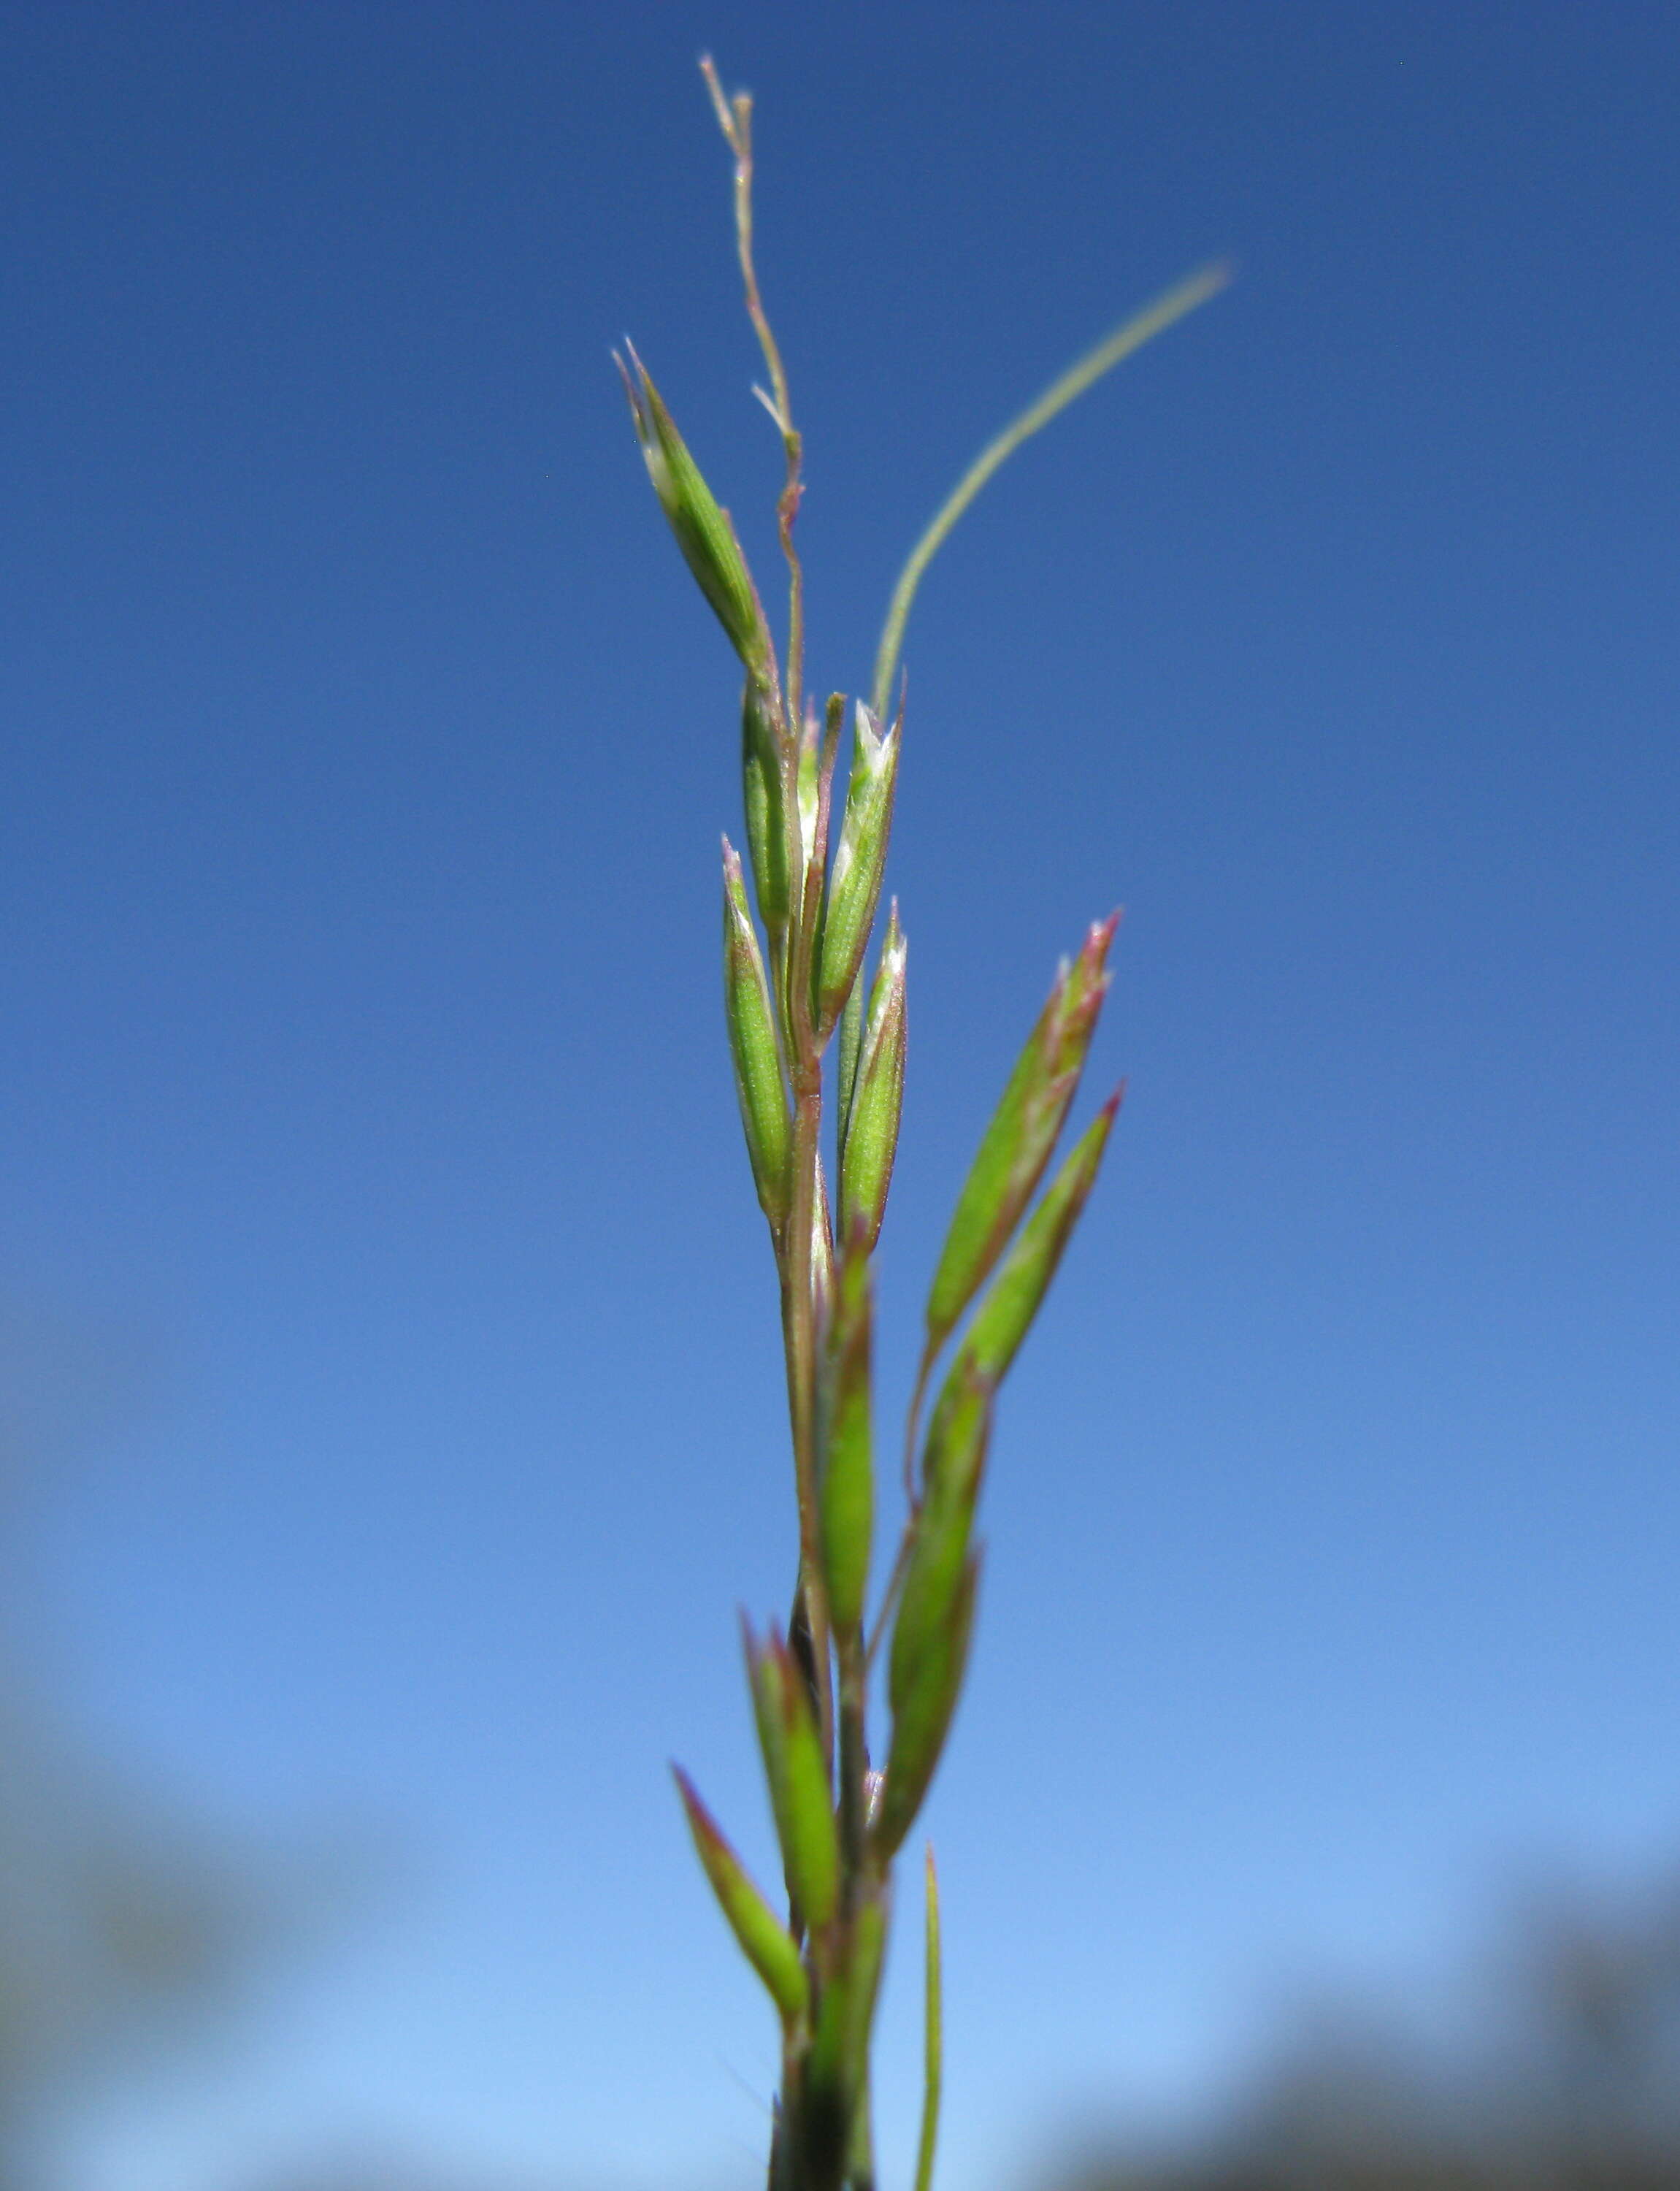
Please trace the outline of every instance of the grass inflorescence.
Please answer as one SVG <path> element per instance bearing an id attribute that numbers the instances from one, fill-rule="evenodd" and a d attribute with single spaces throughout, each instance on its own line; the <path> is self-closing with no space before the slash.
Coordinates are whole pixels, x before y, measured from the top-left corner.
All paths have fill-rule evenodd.
<path id="1" fill-rule="evenodd" d="M 870 2040 L 889 1921 L 894 1862 L 915 1825 L 945 1744 L 965 1670 L 980 1572 L 974 1525 L 999 1391 L 1093 1187 L 1121 1098 L 1115 1090 L 1043 1185 L 1076 1096 L 1107 986 L 1114 919 L 1096 923 L 1062 967 L 980 1141 L 934 1269 L 902 1449 L 905 1512 L 884 1589 L 870 1611 L 878 1488 L 873 1425 L 874 1257 L 893 1175 L 905 1061 L 907 947 L 894 902 L 875 951 L 903 731 L 902 706 L 889 718 L 894 678 L 916 589 L 939 547 L 1000 464 L 1107 371 L 1223 287 L 1228 270 L 1212 265 L 1182 282 L 1080 359 L 980 453 L 916 545 L 892 593 L 867 702 L 805 694 L 805 584 L 794 533 L 805 481 L 787 375 L 759 290 L 753 258 L 752 100 L 725 94 L 709 59 L 701 71 L 734 162 L 734 220 L 746 301 L 769 384 L 757 390 L 780 435 L 785 474 L 775 508 L 787 602 L 780 646 L 736 536 L 634 350 L 619 362 L 648 473 L 684 559 L 738 656 L 744 675 L 740 750 L 745 856 L 724 839 L 723 905 L 725 1021 L 751 1172 L 778 1275 L 799 1536 L 792 1614 L 762 1634 L 745 1627 L 746 1673 L 784 1872 L 781 1906 L 752 1879 L 684 1772 L 677 1783 L 701 1864 L 745 1957 L 764 1984 L 781 2026 L 781 2068 L 769 2162 L 769 2191 L 875 2191 L 870 2103 Z M 917 2191 L 931 2184 L 941 2078 L 939 1921 L 932 1849 L 926 1857 L 925 2097 L 916 2171 Z M 870 1715 L 883 1656 L 888 1726 L 877 1767 Z M 831 1113 L 831 1174 L 824 1159 L 825 1107 Z"/>

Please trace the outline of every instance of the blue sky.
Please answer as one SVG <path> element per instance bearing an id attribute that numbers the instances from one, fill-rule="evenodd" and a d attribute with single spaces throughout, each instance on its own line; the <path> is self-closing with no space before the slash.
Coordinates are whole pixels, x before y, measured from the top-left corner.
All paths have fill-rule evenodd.
<path id="1" fill-rule="evenodd" d="M 607 353 L 629 331 L 764 569 L 777 466 L 730 263 L 726 165 L 693 65 L 703 48 L 758 97 L 761 266 L 807 439 L 813 679 L 857 690 L 899 560 L 973 448 L 1083 345 L 1189 266 L 1229 252 L 1236 286 L 1088 398 L 993 485 L 929 578 L 909 635 L 910 703 L 893 872 L 911 944 L 911 1080 L 883 1266 L 884 1411 L 903 1402 L 908 1334 L 962 1169 L 1058 955 L 1115 903 L 1127 908 L 1092 1090 L 1130 1076 L 1108 1174 L 1002 1414 L 971 1691 L 930 1811 L 949 1905 L 948 2191 L 998 2185 L 1086 2112 L 1192 2110 L 1222 2089 L 1293 1984 L 1329 1971 L 1399 1986 L 1446 1958 L 1494 1884 L 1529 1864 L 1632 1877 L 1677 1841 L 1680 995 L 1675 90 L 1680 19 L 1662 6 L 944 6 L 77 5 L 0 9 L 1 745 L 5 1289 L 68 1337 L 32 1421 L 87 1417 L 27 1517 L 14 1651 L 98 1769 L 260 1868 L 346 1848 L 361 1883 L 198 2034 L 66 2097 L 52 2136 L 77 2191 L 227 2191 L 329 2152 L 400 2150 L 508 2182 L 721 2186 L 755 2176 L 774 2067 L 769 2021 L 705 1898 L 664 1774 L 679 1755 L 758 1862 L 769 1856 L 733 1625 L 786 1600 L 792 1544 L 769 1275 L 718 1024 L 715 847 L 735 822 L 734 666 L 648 495 Z M 905 1949 L 884 2010 L 882 2119 L 889 2182 L 908 2176 L 915 1966 Z"/>

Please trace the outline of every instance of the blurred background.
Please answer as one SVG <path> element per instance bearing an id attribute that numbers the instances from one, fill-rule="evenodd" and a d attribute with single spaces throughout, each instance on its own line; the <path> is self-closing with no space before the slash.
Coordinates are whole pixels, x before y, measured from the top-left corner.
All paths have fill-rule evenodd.
<path id="1" fill-rule="evenodd" d="M 1059 955 L 1116 902 L 1127 908 L 1088 1105 L 1122 1073 L 1129 1092 L 1109 1172 L 1004 1403 L 971 1687 L 928 1823 L 942 1860 L 948 1933 L 945 2191 L 1680 2184 L 1680 14 L 1666 5 L 0 5 L 0 2184 L 4 2191 L 703 2191 L 759 2181 L 775 2066 L 770 2023 L 691 1860 L 665 1766 L 676 1755 L 765 1867 L 735 1609 L 784 1604 L 792 1575 L 773 1289 L 718 1018 L 718 833 L 735 827 L 735 674 L 647 492 L 608 351 L 628 331 L 769 582 L 775 437 L 752 399 L 728 220 L 728 167 L 694 65 L 758 97 L 760 265 L 807 438 L 813 681 L 865 680 L 900 559 L 978 444 L 1075 355 L 1148 295 L 1229 252 L 1238 283 L 1033 443 L 934 568 L 909 633 L 907 743 L 893 873 L 911 944 L 911 1078 L 883 1266 L 883 1415 L 900 1406 L 939 1228 L 996 1089 Z M 905 1923 L 883 2009 L 879 2104 L 884 2181 L 909 2181 L 917 2087 L 915 1926 Z"/>

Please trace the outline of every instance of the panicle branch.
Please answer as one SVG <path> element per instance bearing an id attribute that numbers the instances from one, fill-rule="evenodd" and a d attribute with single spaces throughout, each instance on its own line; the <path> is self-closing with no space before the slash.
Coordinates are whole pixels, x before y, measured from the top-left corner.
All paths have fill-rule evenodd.
<path id="1" fill-rule="evenodd" d="M 803 578 L 792 534 L 803 494 L 802 439 L 793 422 L 788 383 L 779 346 L 762 303 L 754 258 L 752 192 L 752 98 L 744 91 L 726 96 L 710 54 L 699 64 L 721 129 L 735 158 L 734 202 L 738 253 L 749 318 L 758 339 L 770 380 L 769 394 L 758 390 L 783 440 L 786 479 L 777 507 L 779 538 L 790 573 L 789 624 L 786 656 L 787 700 L 790 722 L 797 724 L 802 715 L 804 642 Z"/>

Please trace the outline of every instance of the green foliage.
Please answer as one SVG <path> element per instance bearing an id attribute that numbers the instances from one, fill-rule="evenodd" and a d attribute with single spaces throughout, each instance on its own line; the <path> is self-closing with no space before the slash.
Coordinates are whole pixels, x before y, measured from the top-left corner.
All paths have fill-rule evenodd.
<path id="1" fill-rule="evenodd" d="M 773 659 L 772 641 L 729 517 L 717 504 L 642 363 L 631 348 L 629 367 L 618 361 L 635 429 L 652 483 L 686 561 L 749 671 L 758 680 L 769 676 Z"/>
<path id="2" fill-rule="evenodd" d="M 823 1039 L 831 1031 L 856 982 L 875 918 L 884 872 L 900 746 L 899 722 L 882 734 L 873 713 L 860 702 L 855 713 L 852 774 L 840 839 L 830 873 L 816 999 L 816 1022 Z"/>
<path id="3" fill-rule="evenodd" d="M 841 1261 L 829 1354 L 828 1402 L 822 1439 L 821 1514 L 824 1568 L 831 1619 L 837 1636 L 851 1636 L 861 1630 L 874 1526 L 871 1401 L 872 1301 L 866 1232 L 861 1226 Z"/>
<path id="4" fill-rule="evenodd" d="M 796 1942 L 775 1915 L 682 1770 L 673 1767 L 696 1849 L 723 1911 L 746 1957 L 769 1989 L 787 2028 L 797 2027 L 807 2017 L 810 1989 Z"/>
<path id="5" fill-rule="evenodd" d="M 1076 962 L 1064 964 L 990 1121 L 961 1193 L 931 1286 L 926 1311 L 928 1352 L 941 1347 L 1010 1239 L 1041 1176 L 1071 1104 L 1109 981 L 1104 961 L 1117 922 L 1113 919 L 1093 925 Z"/>
<path id="6" fill-rule="evenodd" d="M 874 1529 L 872 1260 L 882 1229 L 898 1144 L 906 1051 L 906 943 L 894 903 L 871 976 L 866 975 L 892 826 L 903 722 L 881 727 L 912 600 L 936 549 L 1002 461 L 1110 367 L 1223 286 L 1222 268 L 1191 277 L 1081 361 L 981 453 L 914 550 L 893 593 L 869 705 L 856 704 L 845 794 L 833 828 L 845 698 L 833 694 L 820 712 L 803 694 L 804 582 L 792 535 L 804 483 L 786 377 L 759 294 L 752 254 L 751 100 L 724 96 L 709 60 L 701 68 L 735 164 L 735 218 L 747 310 L 764 356 L 786 472 L 776 514 L 788 581 L 786 640 L 780 657 L 736 537 L 634 350 L 621 368 L 649 475 L 684 557 L 746 668 L 741 745 L 747 868 L 724 839 L 724 1017 L 752 1175 L 769 1226 L 780 1293 L 799 1535 L 794 1610 L 786 1634 L 746 1640 L 749 1683 L 788 1894 L 787 1923 L 776 1917 L 683 1774 L 677 1778 L 696 1849 L 728 1923 L 779 2010 L 784 2045 L 770 2168 L 771 2191 L 875 2191 L 868 2088 L 871 2034 L 888 1927 L 893 1859 L 919 1815 L 946 1743 L 967 1662 L 980 1569 L 973 1530 L 998 1387 L 1033 1321 L 1095 1179 L 1119 1101 L 1114 1096 L 1078 1140 L 1036 1209 L 1028 1213 L 1070 1110 L 1105 992 L 1115 919 L 1095 925 L 1057 981 L 981 1140 L 934 1271 L 905 1439 L 907 1511 L 891 1576 L 871 1621 L 866 1606 Z M 927 2094 L 916 2184 L 929 2191 L 941 2070 L 939 1907 L 930 1851 L 928 1865 Z M 871 1771 L 868 1727 L 873 1662 L 886 1635 L 891 1727 L 884 1773 Z M 908 1472 L 928 1380 L 982 1288 L 987 1288 L 939 1391 L 917 1477 Z M 825 1095 L 837 1108 L 837 1207 L 831 1207 L 820 1152 Z"/>
<path id="7" fill-rule="evenodd" d="M 942 2082 L 943 2042 L 942 2023 L 942 1960 L 938 1880 L 933 1850 L 929 1845 L 925 1859 L 924 2000 L 924 2097 L 915 2186 L 917 2191 L 930 2191 L 935 2152 Z"/>
<path id="8" fill-rule="evenodd" d="M 774 1233 L 779 1234 L 788 1216 L 791 1141 L 787 1106 L 774 1011 L 757 933 L 747 906 L 741 862 L 726 838 L 724 842 L 724 892 L 725 1018 L 744 1131 L 758 1196 Z"/>
<path id="9" fill-rule="evenodd" d="M 1076 1143 L 987 1289 L 955 1359 L 937 1405 L 929 1434 L 930 1448 L 937 1447 L 946 1415 L 960 1407 L 966 1386 L 977 1380 L 994 1392 L 1002 1381 L 1036 1315 L 1093 1185 L 1121 1099 L 1117 1090 Z"/>
<path id="10" fill-rule="evenodd" d="M 747 1636 L 747 1665 L 766 1779 L 783 1855 L 787 1888 L 797 1928 L 808 1930 L 815 1942 L 826 1935 L 837 1914 L 839 1861 L 837 1829 L 830 1784 L 830 1766 L 820 1744 L 806 1682 L 780 1638 L 773 1635 L 760 1645 Z"/>
<path id="11" fill-rule="evenodd" d="M 907 948 L 893 904 L 870 1000 L 867 1020 L 853 1075 L 849 1077 L 842 1057 L 842 1087 L 850 1094 L 845 1123 L 842 1175 L 842 1215 L 848 1236 L 856 1228 L 863 1253 L 873 1251 L 881 1230 L 896 1150 L 902 1101 L 907 1038 L 905 1001 Z"/>

